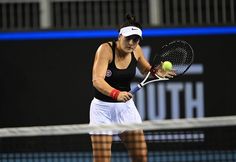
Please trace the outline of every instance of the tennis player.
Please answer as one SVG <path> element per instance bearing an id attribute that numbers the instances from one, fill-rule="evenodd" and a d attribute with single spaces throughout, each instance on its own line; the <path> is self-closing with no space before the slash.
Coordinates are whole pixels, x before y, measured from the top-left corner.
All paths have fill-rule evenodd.
<path id="1" fill-rule="evenodd" d="M 137 66 L 142 74 L 147 74 L 151 67 L 145 58 L 139 43 L 142 39 L 142 26 L 137 22 L 133 16 L 127 14 L 126 21 L 121 26 L 119 30 L 119 35 L 117 40 L 112 42 L 107 42 L 100 45 L 96 52 L 93 67 L 92 80 L 95 91 L 95 95 L 90 106 L 90 125 L 109 124 L 122 124 L 141 123 L 142 121 L 132 98 L 132 94 L 130 92 L 130 83 L 135 76 L 136 68 Z M 123 143 L 124 143 L 133 162 L 147 162 L 147 148 L 143 132 L 144 131 L 132 131 L 116 132 L 112 131 L 100 132 L 91 132 L 91 137 L 93 152 L 93 158 L 94 162 L 110 162 L 111 155 L 112 135 L 117 133 Z M 173 72 L 167 72 L 161 69 L 160 65 L 156 73 L 162 77 L 173 77 Z"/>

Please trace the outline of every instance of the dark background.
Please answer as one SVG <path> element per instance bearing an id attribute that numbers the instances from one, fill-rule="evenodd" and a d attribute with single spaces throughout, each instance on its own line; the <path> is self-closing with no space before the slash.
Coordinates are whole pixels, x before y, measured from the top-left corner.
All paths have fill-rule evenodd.
<path id="1" fill-rule="evenodd" d="M 94 39 L 38 40 L 16 41 L 0 41 L 0 127 L 26 126 L 37 125 L 50 125 L 63 124 L 88 123 L 89 119 L 89 106 L 93 96 L 93 91 L 91 77 L 93 58 L 97 48 L 102 43 L 112 39 Z M 189 76 L 182 81 L 189 81 L 194 82 L 199 80 L 204 82 L 205 116 L 236 115 L 236 102 L 233 100 L 235 88 L 235 80 L 233 71 L 235 62 L 234 56 L 236 49 L 235 43 L 236 39 L 235 35 L 218 35 L 214 36 L 198 36 L 145 38 L 141 43 L 142 46 L 150 45 L 153 54 L 157 53 L 159 48 L 170 41 L 178 39 L 186 40 L 193 46 L 195 53 L 195 63 L 204 65 L 204 73 L 201 75 Z"/>

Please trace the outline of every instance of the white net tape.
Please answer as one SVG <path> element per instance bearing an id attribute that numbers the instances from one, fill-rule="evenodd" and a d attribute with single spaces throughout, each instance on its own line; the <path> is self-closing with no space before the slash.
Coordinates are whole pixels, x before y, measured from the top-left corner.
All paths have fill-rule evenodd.
<path id="1" fill-rule="evenodd" d="M 198 128 L 211 127 L 232 126 L 236 126 L 236 115 L 234 116 L 211 117 L 201 118 L 182 119 L 160 120 L 153 120 L 145 121 L 141 124 L 131 124 L 123 125 L 119 124 L 107 125 L 92 126 L 87 124 L 80 124 L 62 125 L 40 126 L 23 127 L 7 128 L 0 128 L 0 138 L 7 137 L 30 136 L 64 135 L 81 134 L 85 134 L 94 131 L 105 131 L 112 130 L 116 131 L 133 130 L 139 129 L 146 130 L 156 130 L 177 129 Z"/>

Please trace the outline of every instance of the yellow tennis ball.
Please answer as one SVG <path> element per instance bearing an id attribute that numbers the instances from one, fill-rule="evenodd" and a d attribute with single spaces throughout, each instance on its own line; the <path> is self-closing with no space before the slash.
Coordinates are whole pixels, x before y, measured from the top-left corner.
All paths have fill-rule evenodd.
<path id="1" fill-rule="evenodd" d="M 173 70 L 172 69 L 172 63 L 169 61 L 164 61 L 162 65 L 162 69 L 165 71 Z"/>

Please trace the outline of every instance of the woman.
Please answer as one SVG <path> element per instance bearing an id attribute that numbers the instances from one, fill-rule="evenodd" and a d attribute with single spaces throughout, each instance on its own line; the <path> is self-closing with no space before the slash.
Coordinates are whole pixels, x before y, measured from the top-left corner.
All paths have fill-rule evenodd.
<path id="1" fill-rule="evenodd" d="M 142 121 L 140 116 L 132 99 L 132 95 L 130 92 L 130 83 L 134 77 L 136 68 L 137 66 L 142 74 L 146 74 L 150 70 L 151 66 L 145 58 L 139 43 L 142 38 L 142 29 L 140 24 L 135 21 L 134 17 L 127 15 L 127 19 L 120 29 L 118 39 L 113 42 L 102 43 L 97 50 L 94 61 L 92 76 L 93 85 L 95 88 L 95 95 L 90 107 L 90 125 L 109 124 L 118 124 L 141 123 Z M 147 162 L 147 148 L 143 132 L 141 131 L 107 132 L 95 132 L 91 133 L 91 138 L 93 150 L 93 156 L 94 162 L 109 162 L 111 157 L 112 134 L 118 133 L 121 140 L 124 143 L 133 162 Z M 172 77 L 175 75 L 173 71 L 166 72 L 158 66 L 156 74 L 162 77 Z"/>

